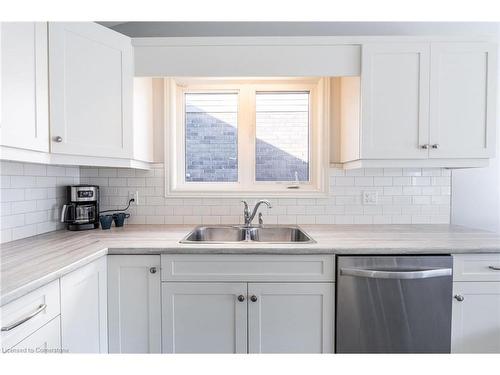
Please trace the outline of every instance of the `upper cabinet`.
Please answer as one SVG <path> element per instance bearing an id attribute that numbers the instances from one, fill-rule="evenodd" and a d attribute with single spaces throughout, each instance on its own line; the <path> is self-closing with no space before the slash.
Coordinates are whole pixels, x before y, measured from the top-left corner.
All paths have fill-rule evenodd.
<path id="1" fill-rule="evenodd" d="M 421 146 L 428 143 L 429 107 L 429 60 L 430 48 L 428 44 L 398 43 L 394 44 L 376 44 L 363 46 L 362 59 L 361 92 L 362 96 L 361 117 L 362 124 L 361 139 L 361 157 L 371 159 L 391 159 L 395 158 L 410 159 L 416 159 L 427 158 L 427 151 Z"/>
<path id="2" fill-rule="evenodd" d="M 330 162 L 343 164 L 344 168 L 369 167 L 477 167 L 487 165 L 495 150 L 496 60 L 496 45 L 479 39 L 465 41 L 420 37 L 326 37 L 226 39 L 222 38 L 191 39 L 151 38 L 132 39 L 96 23 L 1 23 L 1 136 L 0 145 L 1 159 L 45 163 L 118 167 L 149 168 L 151 162 L 163 162 L 164 136 L 170 120 L 165 114 L 176 111 L 167 107 L 169 93 L 165 92 L 164 77 L 186 76 L 225 77 L 302 77 L 306 76 L 331 77 L 322 96 L 326 105 L 319 108 L 322 117 L 329 117 L 332 124 L 330 135 L 335 152 L 331 152 Z M 250 57 L 242 64 L 235 64 L 242 56 Z"/>
<path id="3" fill-rule="evenodd" d="M 0 108 L 1 118 L 1 130 L 0 145 L 16 148 L 47 152 L 49 148 L 48 107 L 47 37 L 47 24 L 40 22 L 24 22 L 8 23 L 4 22 L 0 24 L 1 42 L 1 104 Z"/>
<path id="4" fill-rule="evenodd" d="M 64 154 L 128 158 L 132 157 L 133 149 L 132 111 L 133 103 L 133 51 L 130 38 L 95 23 L 58 23 L 49 23 L 50 118 L 51 142 L 51 152 Z"/>
<path id="5" fill-rule="evenodd" d="M 341 120 L 340 124 L 341 154 L 340 161 L 348 167 L 421 166 L 438 167 L 466 167 L 487 165 L 489 157 L 494 156 L 495 142 L 495 109 L 496 55 L 495 44 L 478 42 L 470 43 L 453 42 L 445 43 L 401 43 L 363 44 L 361 77 L 344 77 L 339 80 Z"/>
<path id="6" fill-rule="evenodd" d="M 118 167 L 148 168 L 154 157 L 153 131 L 160 135 L 153 127 L 159 124 L 153 111 L 163 109 L 153 105 L 153 80 L 149 78 L 139 79 L 134 86 L 133 67 L 133 49 L 130 38 L 95 23 L 13 23 L 3 22 L 1 26 L 1 134 L 1 159 L 51 164 L 88 165 Z"/>
<path id="7" fill-rule="evenodd" d="M 496 71 L 497 67 L 495 45 L 487 43 L 432 43 L 431 48 L 430 109 L 429 158 L 486 158 L 494 156 L 495 142 L 495 99 Z"/>

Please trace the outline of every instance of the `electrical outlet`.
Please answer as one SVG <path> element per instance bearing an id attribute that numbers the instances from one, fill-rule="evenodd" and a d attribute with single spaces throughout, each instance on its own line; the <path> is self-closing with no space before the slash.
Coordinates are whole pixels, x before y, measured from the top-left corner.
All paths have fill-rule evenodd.
<path id="1" fill-rule="evenodd" d="M 363 191 L 362 196 L 362 200 L 364 205 L 376 205 L 378 201 L 378 192 L 376 191 Z"/>
<path id="2" fill-rule="evenodd" d="M 129 191 L 129 200 L 132 199 L 134 199 L 134 202 L 131 203 L 131 205 L 138 205 L 140 204 L 139 195 L 138 191 Z"/>

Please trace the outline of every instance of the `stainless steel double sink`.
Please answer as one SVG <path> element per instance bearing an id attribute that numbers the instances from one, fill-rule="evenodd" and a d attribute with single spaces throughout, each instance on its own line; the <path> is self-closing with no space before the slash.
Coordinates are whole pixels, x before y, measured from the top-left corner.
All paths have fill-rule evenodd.
<path id="1" fill-rule="evenodd" d="M 229 225 L 221 226 L 199 226 L 195 228 L 185 237 L 179 242 L 184 243 L 242 243 L 246 242 L 263 243 L 314 243 L 314 240 L 298 226 L 269 226 L 247 227 L 239 225 Z"/>

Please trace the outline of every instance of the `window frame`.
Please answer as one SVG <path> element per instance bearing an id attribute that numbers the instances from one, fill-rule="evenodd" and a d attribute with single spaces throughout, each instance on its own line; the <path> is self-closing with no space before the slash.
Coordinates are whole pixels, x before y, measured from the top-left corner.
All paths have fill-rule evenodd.
<path id="1" fill-rule="evenodd" d="M 327 193 L 328 146 L 329 86 L 329 79 L 319 78 L 234 79 L 198 78 L 165 78 L 165 118 L 166 122 L 165 143 L 165 196 L 243 196 L 247 197 L 258 196 L 286 196 L 323 195 Z M 256 109 L 256 92 L 288 92 L 309 92 L 309 181 L 256 181 Z M 199 92 L 238 93 L 237 138 L 238 178 L 237 182 L 185 182 L 185 94 Z"/>

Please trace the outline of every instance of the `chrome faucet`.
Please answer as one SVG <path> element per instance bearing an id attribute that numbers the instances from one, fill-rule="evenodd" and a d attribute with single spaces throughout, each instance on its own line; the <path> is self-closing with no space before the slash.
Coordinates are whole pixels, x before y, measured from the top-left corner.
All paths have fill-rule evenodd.
<path id="1" fill-rule="evenodd" d="M 255 205 L 253 210 L 251 214 L 250 213 L 249 207 L 246 201 L 243 200 L 241 201 L 244 205 L 244 223 L 245 227 L 247 227 L 251 226 L 251 224 L 257 212 L 260 205 L 263 204 L 267 205 L 268 208 L 272 208 L 272 207 L 271 203 L 267 200 L 259 200 Z"/>

